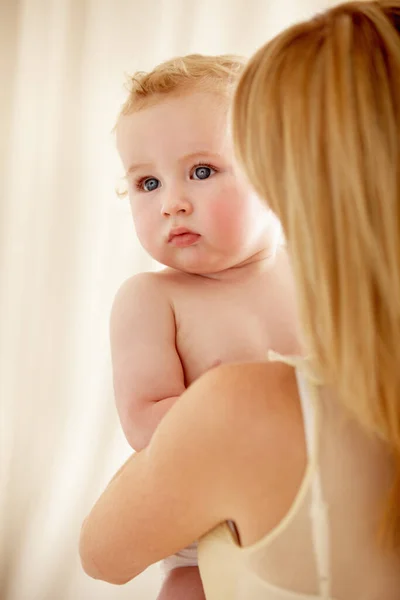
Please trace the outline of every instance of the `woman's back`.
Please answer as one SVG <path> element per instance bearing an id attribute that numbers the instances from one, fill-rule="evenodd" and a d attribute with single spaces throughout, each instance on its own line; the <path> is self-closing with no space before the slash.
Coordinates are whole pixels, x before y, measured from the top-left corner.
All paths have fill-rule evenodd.
<path id="1" fill-rule="evenodd" d="M 333 397 L 331 393 L 308 384 L 300 377 L 300 389 L 309 455 L 309 463 L 302 485 L 289 513 L 273 531 L 254 545 L 240 549 L 232 529 L 223 524 L 200 542 L 199 561 L 208 600 L 243 598 L 247 600 L 293 600 L 317 597 L 344 600 L 362 599 L 367 600 L 398 600 L 400 596 L 400 555 L 385 551 L 378 541 L 379 521 L 393 475 L 386 447 L 375 438 L 367 436 Z"/>

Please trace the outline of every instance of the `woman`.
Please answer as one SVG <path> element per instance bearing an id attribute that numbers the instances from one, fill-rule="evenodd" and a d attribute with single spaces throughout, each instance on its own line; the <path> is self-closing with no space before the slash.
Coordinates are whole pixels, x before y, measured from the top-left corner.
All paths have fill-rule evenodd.
<path id="1" fill-rule="evenodd" d="M 279 362 L 226 366 L 213 370 L 196 382 L 164 418 L 147 449 L 129 459 L 107 488 L 84 523 L 81 538 L 81 560 L 89 576 L 123 584 L 154 563 L 199 538 L 199 564 L 207 600 L 288 600 L 317 598 L 394 600 L 400 598 L 400 39 L 400 2 L 364 2 L 341 5 L 310 21 L 290 28 L 255 54 L 239 83 L 234 106 L 234 131 L 239 157 L 252 184 L 282 221 L 294 267 L 305 342 L 310 358 L 293 366 Z"/>

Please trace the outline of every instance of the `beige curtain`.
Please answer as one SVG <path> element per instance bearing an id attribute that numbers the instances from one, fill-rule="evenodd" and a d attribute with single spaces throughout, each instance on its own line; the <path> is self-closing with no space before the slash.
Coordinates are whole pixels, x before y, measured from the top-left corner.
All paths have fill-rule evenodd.
<path id="1" fill-rule="evenodd" d="M 0 599 L 5 600 L 34 600 L 149 599 L 155 597 L 159 582 L 159 570 L 155 566 L 126 587 L 115 587 L 88 579 L 81 571 L 76 550 L 80 523 L 99 492 L 129 452 L 118 424 L 112 393 L 108 339 L 108 318 L 113 295 L 124 278 L 133 273 L 156 268 L 135 240 L 127 202 L 117 199 L 114 192 L 121 174 L 111 130 L 124 93 L 124 73 L 150 68 L 157 62 L 181 53 L 196 52 L 212 53 L 231 52 L 249 54 L 282 27 L 323 7 L 323 0 L 299 4 L 291 0 L 53 0 L 0 0 L 0 485 Z"/>

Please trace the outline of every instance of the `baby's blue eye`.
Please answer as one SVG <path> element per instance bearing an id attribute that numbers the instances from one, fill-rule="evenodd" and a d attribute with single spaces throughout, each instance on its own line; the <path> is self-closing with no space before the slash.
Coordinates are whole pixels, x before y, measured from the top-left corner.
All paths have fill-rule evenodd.
<path id="1" fill-rule="evenodd" d="M 193 173 L 193 178 L 196 180 L 204 180 L 209 178 L 215 171 L 214 169 L 206 165 L 203 165 L 196 167 Z"/>
<path id="2" fill-rule="evenodd" d="M 156 189 L 160 186 L 160 182 L 158 179 L 154 178 L 149 178 L 144 181 L 142 185 L 144 190 L 148 192 L 154 191 Z"/>

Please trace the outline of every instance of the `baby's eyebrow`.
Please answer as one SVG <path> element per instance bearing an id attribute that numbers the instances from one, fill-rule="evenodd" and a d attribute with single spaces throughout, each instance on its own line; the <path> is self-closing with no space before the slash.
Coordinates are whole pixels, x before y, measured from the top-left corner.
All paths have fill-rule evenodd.
<path id="1" fill-rule="evenodd" d="M 221 155 L 217 153 L 209 151 L 201 150 L 198 151 L 189 153 L 180 158 L 180 162 L 184 162 L 190 159 L 192 159 L 198 157 L 208 157 L 221 158 Z"/>
<path id="2" fill-rule="evenodd" d="M 152 166 L 152 163 L 140 163 L 136 164 L 132 164 L 128 169 L 125 174 L 125 177 L 127 177 L 139 169 L 148 168 Z"/>

